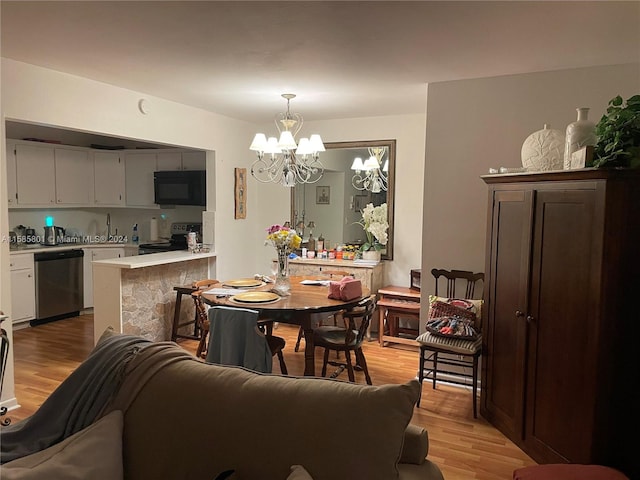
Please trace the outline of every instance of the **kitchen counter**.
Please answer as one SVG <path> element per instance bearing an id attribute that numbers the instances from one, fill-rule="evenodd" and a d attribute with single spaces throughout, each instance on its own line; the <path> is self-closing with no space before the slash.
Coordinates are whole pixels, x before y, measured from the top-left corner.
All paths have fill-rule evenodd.
<path id="1" fill-rule="evenodd" d="M 135 269 L 168 264 L 202 259 L 216 257 L 214 252 L 191 253 L 183 249 L 178 251 L 173 251 L 119 258 L 95 261 L 94 264 L 103 267 L 111 267 L 123 269 Z"/>

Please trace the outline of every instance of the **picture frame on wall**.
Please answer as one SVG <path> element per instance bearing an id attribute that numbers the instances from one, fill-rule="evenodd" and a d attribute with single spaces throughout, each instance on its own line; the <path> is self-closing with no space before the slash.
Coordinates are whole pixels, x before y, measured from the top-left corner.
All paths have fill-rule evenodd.
<path id="1" fill-rule="evenodd" d="M 328 186 L 317 186 L 316 189 L 316 204 L 330 204 L 330 187 Z"/>
<path id="2" fill-rule="evenodd" d="M 234 202 L 235 206 L 234 219 L 246 219 L 246 184 L 247 168 L 235 168 L 234 171 L 235 175 L 234 194 Z"/>
<path id="3" fill-rule="evenodd" d="M 369 195 L 355 195 L 354 198 L 353 206 L 353 210 L 356 212 L 361 212 L 366 206 L 368 202 L 369 204 L 370 199 Z"/>

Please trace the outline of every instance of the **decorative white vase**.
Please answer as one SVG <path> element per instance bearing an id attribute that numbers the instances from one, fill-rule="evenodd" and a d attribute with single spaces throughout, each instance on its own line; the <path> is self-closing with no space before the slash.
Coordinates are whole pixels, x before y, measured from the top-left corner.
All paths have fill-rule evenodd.
<path id="1" fill-rule="evenodd" d="M 544 124 L 544 128 L 533 133 L 526 138 L 522 146 L 521 153 L 522 165 L 529 171 L 539 171 L 562 170 L 564 163 L 565 136 L 562 131 L 550 128 L 549 124 Z"/>
<path id="2" fill-rule="evenodd" d="M 363 252 L 362 251 L 362 256 L 363 260 L 378 261 L 378 263 L 381 259 L 381 252 L 377 250 L 368 250 Z"/>
<path id="3" fill-rule="evenodd" d="M 571 157 L 573 153 L 585 146 L 595 146 L 597 142 L 597 138 L 595 132 L 595 125 L 592 121 L 588 120 L 588 116 L 589 108 L 585 107 L 575 109 L 578 112 L 577 121 L 569 124 L 566 130 L 564 157 L 564 169 L 567 170 L 571 169 Z"/>

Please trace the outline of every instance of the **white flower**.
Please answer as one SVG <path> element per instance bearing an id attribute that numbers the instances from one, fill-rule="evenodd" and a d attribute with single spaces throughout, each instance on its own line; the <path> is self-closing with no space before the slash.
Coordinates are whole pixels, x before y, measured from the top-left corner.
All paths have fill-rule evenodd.
<path id="1" fill-rule="evenodd" d="M 368 244 L 365 248 L 370 248 L 377 244 L 382 245 L 386 245 L 388 240 L 388 235 L 387 231 L 389 226 L 387 221 L 388 215 L 387 204 L 385 203 L 375 208 L 371 202 L 363 209 L 362 218 L 362 222 L 357 222 L 362 225 L 367 236 Z"/>

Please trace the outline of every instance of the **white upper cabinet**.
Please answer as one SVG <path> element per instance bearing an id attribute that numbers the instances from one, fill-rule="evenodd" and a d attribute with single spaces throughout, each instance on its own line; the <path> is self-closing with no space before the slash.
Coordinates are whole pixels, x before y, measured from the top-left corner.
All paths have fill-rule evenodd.
<path id="1" fill-rule="evenodd" d="M 182 154 L 179 152 L 162 152 L 157 154 L 157 171 L 171 171 L 182 170 Z"/>
<path id="2" fill-rule="evenodd" d="M 125 168 L 123 154 L 116 152 L 105 151 L 107 152 L 94 152 L 94 202 L 96 206 L 125 206 Z"/>
<path id="3" fill-rule="evenodd" d="M 206 170 L 206 152 L 182 152 L 182 164 L 183 170 Z"/>
<path id="4" fill-rule="evenodd" d="M 126 153 L 125 158 L 126 186 L 126 205 L 138 207 L 158 207 L 154 202 L 154 173 L 157 169 L 156 158 L 156 153 Z"/>
<path id="5" fill-rule="evenodd" d="M 55 166 L 56 204 L 81 205 L 85 206 L 93 204 L 94 188 L 94 167 L 89 158 L 89 153 L 86 149 L 54 148 L 55 162 Z"/>
<path id="6" fill-rule="evenodd" d="M 7 139 L 6 150 L 7 199 L 9 208 L 62 207 L 125 207 L 160 208 L 154 201 L 154 172 L 161 170 L 206 170 L 206 152 L 171 150 L 97 150 L 91 148 L 12 139 Z"/>
<path id="7" fill-rule="evenodd" d="M 16 169 L 16 185 L 18 194 L 17 203 L 21 205 L 47 205 L 51 206 L 56 205 L 55 164 L 54 150 L 52 146 L 44 145 L 37 145 L 17 144 L 15 149 Z"/>
<path id="8" fill-rule="evenodd" d="M 158 152 L 157 157 L 157 171 L 192 170 L 206 170 L 206 152 Z"/>
<path id="9" fill-rule="evenodd" d="M 13 207 L 17 202 L 16 167 L 15 148 L 15 144 L 7 142 L 6 147 L 7 178 L 7 191 L 8 207 Z"/>

